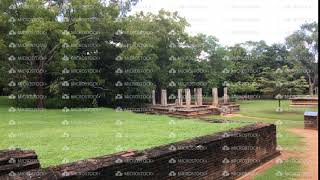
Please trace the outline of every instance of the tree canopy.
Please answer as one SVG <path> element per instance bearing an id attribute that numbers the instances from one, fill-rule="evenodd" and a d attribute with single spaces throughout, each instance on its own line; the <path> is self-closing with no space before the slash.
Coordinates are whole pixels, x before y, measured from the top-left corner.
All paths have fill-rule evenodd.
<path id="1" fill-rule="evenodd" d="M 151 90 L 155 89 L 158 96 L 161 89 L 166 89 L 171 93 L 175 93 L 178 88 L 203 88 L 205 94 L 210 95 L 211 88 L 228 86 L 232 94 L 263 94 L 275 96 L 280 92 L 291 95 L 298 94 L 305 94 L 308 87 L 309 94 L 313 94 L 314 88 L 318 83 L 318 23 L 305 24 L 298 30 L 288 37 L 285 44 L 275 44 L 269 45 L 263 41 L 254 42 L 249 41 L 231 46 L 223 46 L 216 37 L 203 34 L 191 35 L 187 33 L 188 22 L 176 12 L 161 10 L 156 14 L 140 12 L 132 15 L 127 15 L 132 7 L 137 4 L 139 0 L 128 0 L 124 1 L 112 0 L 107 1 L 93 0 L 18 0 L 1 0 L 0 29 L 0 95 L 29 95 L 33 98 L 15 98 L 18 105 L 28 104 L 28 106 L 54 108 L 72 107 L 115 106 L 121 105 L 140 106 L 150 101 Z M 279 74 L 279 69 L 285 73 Z"/>

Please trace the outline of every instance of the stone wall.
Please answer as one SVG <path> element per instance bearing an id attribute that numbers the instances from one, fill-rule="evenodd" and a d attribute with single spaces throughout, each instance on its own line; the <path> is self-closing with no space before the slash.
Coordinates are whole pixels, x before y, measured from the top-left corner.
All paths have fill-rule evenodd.
<path id="1" fill-rule="evenodd" d="M 142 151 L 124 152 L 111 155 L 93 158 L 43 169 L 31 170 L 17 175 L 11 178 L 22 180 L 27 179 L 109 179 L 199 179 L 213 179 L 217 180 L 228 179 L 235 179 L 264 162 L 280 154 L 276 149 L 277 145 L 276 138 L 276 126 L 269 124 L 255 124 L 224 132 L 200 137 L 148 149 Z M 9 178 L 9 176 L 2 176 L 2 178 Z"/>
<path id="2" fill-rule="evenodd" d="M 317 131 L 318 127 L 318 116 L 306 116 L 305 114 L 304 119 L 304 125 L 305 129 L 316 129 Z"/>

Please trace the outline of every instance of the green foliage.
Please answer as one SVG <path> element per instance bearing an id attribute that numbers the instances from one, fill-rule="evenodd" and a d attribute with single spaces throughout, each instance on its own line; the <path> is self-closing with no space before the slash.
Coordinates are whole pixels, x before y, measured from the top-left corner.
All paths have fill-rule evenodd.
<path id="1" fill-rule="evenodd" d="M 53 98 L 48 98 L 44 99 L 44 103 L 46 108 L 51 109 L 61 109 L 65 107 L 72 108 L 92 108 L 97 106 L 97 102 L 95 100 L 87 99 L 79 99 L 65 100 L 60 98 L 62 97 L 51 97 Z M 18 99 L 20 100 L 15 100 L 11 101 L 11 105 L 14 107 L 21 108 L 37 108 L 35 99 Z"/>
<path id="2" fill-rule="evenodd" d="M 307 83 L 303 76 L 299 77 L 295 77 L 295 69 L 290 69 L 286 66 L 281 67 L 283 68 L 279 68 L 275 70 L 271 70 L 270 68 L 265 68 L 262 74 L 263 75 L 259 80 L 259 87 L 262 93 L 270 95 L 275 96 L 279 94 L 284 95 L 290 96 L 291 95 L 300 95 L 304 93 L 306 88 L 308 87 Z"/>
<path id="3" fill-rule="evenodd" d="M 290 50 L 290 54 L 289 58 L 291 62 L 293 62 L 300 70 L 301 68 L 301 73 L 305 76 L 308 82 L 309 88 L 309 94 L 313 96 L 313 90 L 318 84 L 318 27 L 318 23 L 315 22 L 311 23 L 303 24 L 298 31 L 295 32 L 291 35 L 286 38 L 286 44 Z"/>
<path id="4" fill-rule="evenodd" d="M 158 97 L 161 89 L 167 89 L 169 94 L 175 93 L 178 88 L 192 88 L 202 87 L 204 94 L 211 95 L 211 88 L 215 87 L 222 88 L 226 83 L 230 84 L 230 94 L 275 94 L 279 92 L 291 94 L 305 93 L 305 79 L 308 83 L 311 90 L 317 85 L 317 65 L 316 58 L 318 41 L 317 36 L 318 29 L 315 23 L 303 25 L 300 30 L 288 37 L 286 44 L 278 44 L 268 45 L 263 41 L 254 42 L 250 41 L 228 47 L 222 46 L 216 37 L 200 34 L 193 36 L 187 33 L 188 22 L 176 12 L 161 10 L 157 14 L 139 12 L 129 16 L 128 12 L 139 0 L 128 0 L 124 1 L 114 0 L 105 1 L 93 0 L 48 1 L 44 0 L 27 0 L 17 4 L 12 0 L 1 0 L 0 12 L 0 77 L 0 94 L 32 94 L 45 95 L 50 99 L 56 99 L 65 94 L 98 95 L 102 98 L 91 100 L 95 106 L 132 106 L 137 107 L 151 102 L 150 98 L 116 100 L 116 95 L 140 95 L 147 96 L 151 94 L 151 90 L 155 89 Z M 46 83 L 44 87 L 8 87 L 9 81 L 20 82 L 31 82 L 42 81 Z M 87 86 L 63 87 L 62 82 L 96 82 L 95 86 Z M 11 56 L 16 57 L 25 56 L 44 57 L 44 60 L 8 61 Z M 43 70 L 45 73 L 19 73 L 7 74 L 10 69 L 24 69 Z M 295 71 L 288 76 L 274 74 L 275 70 L 284 66 Z M 99 73 L 62 73 L 64 69 L 71 70 L 96 69 Z M 128 83 L 141 83 L 146 85 L 116 87 L 117 82 Z M 74 60 L 72 57 L 88 58 L 93 57 L 97 59 L 93 61 Z M 36 106 L 41 107 L 47 103 L 37 99 Z M 283 83 L 285 91 L 276 87 L 276 83 Z M 30 46 L 11 48 L 12 43 L 16 45 L 28 45 Z M 25 5 L 42 8 L 20 8 Z M 60 107 L 62 103 L 57 103 L 56 107 Z M 257 89 L 257 82 L 262 84 Z M 29 45 L 44 45 L 38 47 Z"/>
<path id="5" fill-rule="evenodd" d="M 235 83 L 230 83 L 228 86 L 228 90 L 230 93 L 231 94 L 250 94 L 258 92 L 258 84 L 254 82 L 253 83 L 247 82 L 239 82 Z"/>

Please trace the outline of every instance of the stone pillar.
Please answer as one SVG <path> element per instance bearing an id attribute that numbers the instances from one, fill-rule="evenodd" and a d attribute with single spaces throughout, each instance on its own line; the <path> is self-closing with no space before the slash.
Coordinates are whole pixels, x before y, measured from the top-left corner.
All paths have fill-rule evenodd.
<path id="1" fill-rule="evenodd" d="M 191 94 L 190 89 L 185 89 L 185 97 L 186 101 L 185 99 L 186 103 L 186 106 L 189 107 L 190 107 L 191 103 Z"/>
<path id="2" fill-rule="evenodd" d="M 197 105 L 203 105 L 202 89 L 203 88 L 197 88 Z"/>
<path id="3" fill-rule="evenodd" d="M 156 95 L 155 90 L 152 90 L 152 105 L 156 105 Z"/>
<path id="4" fill-rule="evenodd" d="M 198 89 L 196 88 L 194 88 L 194 104 L 197 105 L 198 105 Z"/>
<path id="5" fill-rule="evenodd" d="M 228 96 L 227 91 L 228 93 L 227 88 L 226 86 L 224 89 L 224 103 L 228 103 Z"/>
<path id="6" fill-rule="evenodd" d="M 212 92 L 213 102 L 212 101 L 213 104 L 212 105 L 216 107 L 217 107 L 219 103 L 218 96 L 218 88 L 212 88 Z"/>
<path id="7" fill-rule="evenodd" d="M 178 105 L 181 106 L 183 105 L 183 95 L 182 97 L 183 90 L 182 89 L 178 89 Z"/>
<path id="8" fill-rule="evenodd" d="M 162 90 L 161 93 L 161 106 L 167 106 L 167 91 L 166 90 Z"/>

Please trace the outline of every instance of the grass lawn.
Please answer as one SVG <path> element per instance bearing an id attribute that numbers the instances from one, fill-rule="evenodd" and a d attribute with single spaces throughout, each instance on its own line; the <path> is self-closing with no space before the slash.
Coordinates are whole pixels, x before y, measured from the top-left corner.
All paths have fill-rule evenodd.
<path id="1" fill-rule="evenodd" d="M 281 112 L 277 112 L 276 110 L 278 106 L 278 101 L 276 100 L 256 100 L 252 101 L 241 101 L 241 114 L 245 116 L 264 118 L 279 120 L 300 121 L 300 125 L 303 120 L 303 115 L 304 111 L 308 110 L 317 111 L 317 109 L 315 108 L 293 108 L 289 106 L 289 101 L 287 100 L 282 100 L 281 103 L 281 108 L 284 110 Z M 290 124 L 295 124 L 295 122 L 291 122 Z"/>
<path id="2" fill-rule="evenodd" d="M 16 147 L 24 149 L 34 149 L 39 156 L 42 167 L 59 164 L 71 161 L 108 154 L 130 149 L 140 150 L 146 148 L 178 141 L 190 138 L 227 130 L 245 125 L 243 123 L 225 124 L 216 124 L 208 123 L 197 120 L 182 120 L 166 116 L 139 114 L 128 112 L 117 112 L 111 109 L 105 108 L 92 109 L 88 112 L 64 112 L 61 110 L 46 110 L 42 112 L 33 112 L 35 111 L 22 112 L 18 110 L 15 112 L 8 112 L 9 107 L 7 97 L 0 97 L 0 149 L 4 149 Z"/>
<path id="3" fill-rule="evenodd" d="M 278 145 L 284 150 L 294 151 L 301 152 L 305 149 L 302 137 L 288 131 L 289 128 L 303 128 L 304 124 L 303 122 L 304 118 L 304 111 L 318 111 L 318 108 L 289 108 L 289 101 L 285 100 L 281 101 L 282 112 L 278 112 L 276 111 L 278 104 L 278 100 L 254 100 L 250 101 L 240 101 L 241 107 L 240 116 L 230 117 L 222 117 L 226 119 L 242 122 L 258 122 L 273 123 L 277 125 L 277 137 Z M 289 160 L 275 166 L 268 170 L 264 173 L 259 175 L 255 179 L 259 180 L 282 179 L 280 180 L 294 178 L 284 174 L 280 176 L 279 172 L 288 172 L 291 174 L 302 172 L 300 161 Z M 215 118 L 221 118 L 220 116 L 212 116 Z"/>
<path id="4" fill-rule="evenodd" d="M 301 137 L 288 131 L 289 128 L 303 128 L 303 112 L 307 110 L 318 111 L 317 108 L 312 108 L 302 109 L 289 107 L 289 101 L 282 101 L 283 112 L 276 112 L 278 102 L 275 100 L 263 100 L 241 101 L 241 111 L 239 116 L 229 117 L 222 117 L 225 119 L 239 121 L 239 123 L 224 124 L 213 124 L 204 122 L 197 120 L 185 120 L 164 116 L 140 114 L 128 112 L 117 112 L 111 109 L 105 108 L 92 109 L 88 112 L 64 112 L 61 110 L 47 110 L 43 112 L 8 112 L 9 108 L 6 97 L 0 97 L 0 127 L 1 131 L 0 138 L 0 149 L 13 147 L 17 147 L 36 150 L 43 167 L 81 159 L 103 155 L 129 149 L 144 149 L 150 147 L 173 142 L 242 126 L 246 124 L 257 122 L 274 123 L 277 125 L 278 144 L 285 150 L 300 152 L 304 147 Z M 283 179 L 294 179 L 284 173 L 296 174 L 302 171 L 300 161 L 293 158 L 275 166 L 255 178 L 256 180 Z M 221 119 L 220 115 L 211 117 Z"/>

